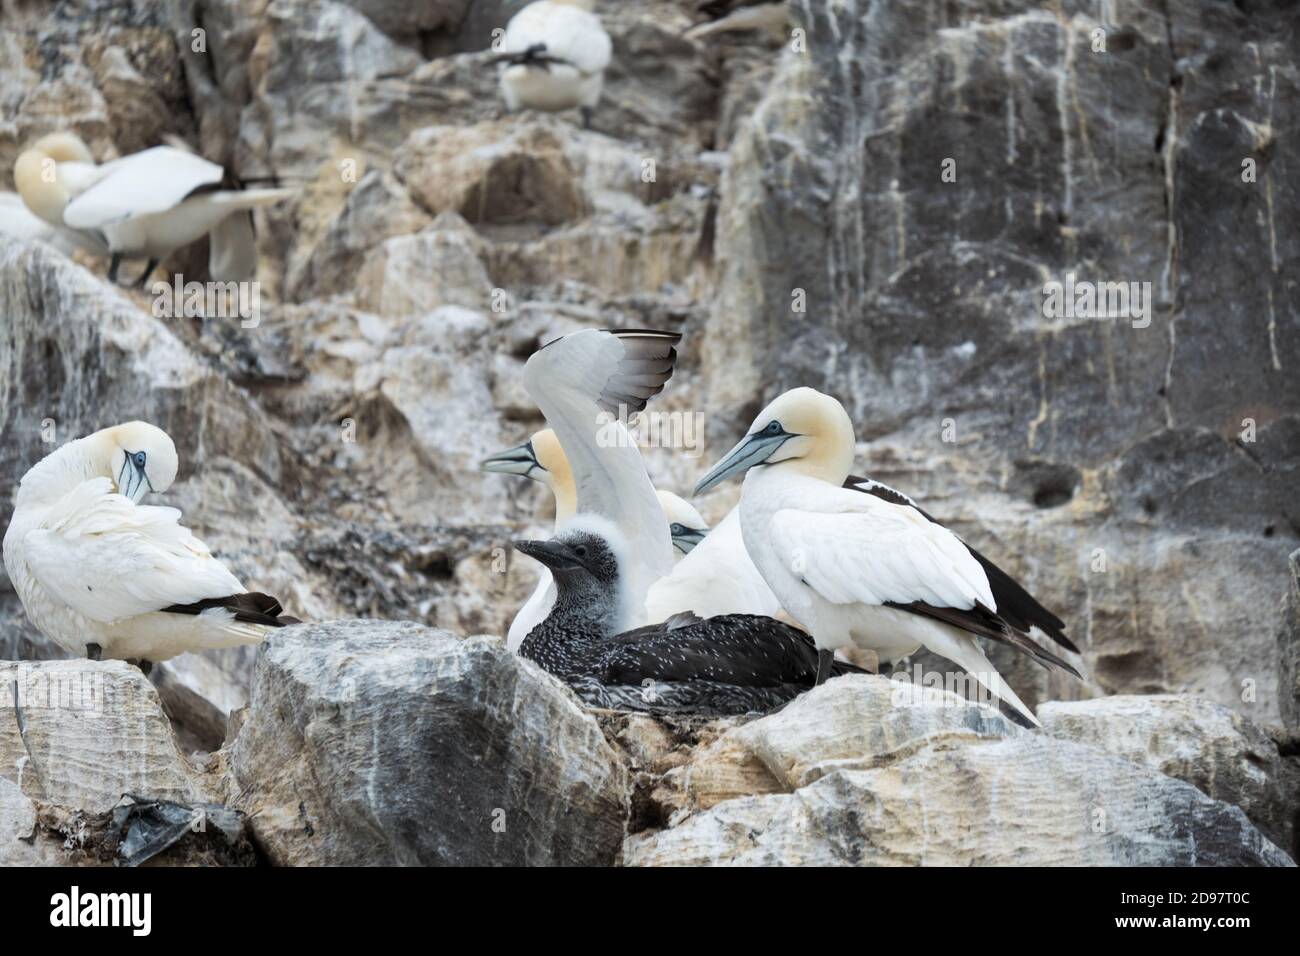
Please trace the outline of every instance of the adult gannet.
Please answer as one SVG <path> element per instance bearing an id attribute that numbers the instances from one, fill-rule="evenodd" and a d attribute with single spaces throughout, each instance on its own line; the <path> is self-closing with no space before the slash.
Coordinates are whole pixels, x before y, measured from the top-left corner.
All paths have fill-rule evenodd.
<path id="1" fill-rule="evenodd" d="M 555 606 L 547 618 L 529 633 L 519 653 L 567 682 L 585 702 L 594 706 L 664 713 L 693 713 L 714 716 L 769 711 L 815 685 L 820 656 L 808 635 L 772 618 L 750 615 L 727 615 L 704 620 L 686 615 L 670 621 L 621 632 L 624 605 L 629 599 L 620 570 L 632 560 L 627 543 L 611 523 L 595 516 L 578 516 L 551 541 L 516 541 L 515 547 L 551 567 L 559 590 Z M 854 667 L 835 662 L 831 675 L 858 671 Z"/>
<path id="2" fill-rule="evenodd" d="M 551 112 L 581 108 L 584 126 L 590 125 L 591 113 L 602 93 L 604 71 L 611 59 L 612 44 L 599 19 L 592 11 L 593 0 L 538 0 L 521 9 L 508 23 L 501 41 L 501 54 L 496 60 L 507 64 L 500 77 L 500 90 L 507 109 L 511 111 L 527 108 Z"/>
<path id="3" fill-rule="evenodd" d="M 565 525 L 576 511 L 576 492 L 570 468 L 553 430 L 544 428 L 522 444 L 491 455 L 480 463 L 480 469 L 491 472 L 518 475 L 542 482 L 550 489 L 554 497 L 556 530 Z M 675 494 L 658 489 L 656 493 L 668 522 L 675 558 L 678 562 L 695 547 L 708 531 L 707 524 L 695 508 Z M 535 589 L 510 624 L 507 636 L 507 647 L 515 652 L 529 631 L 546 617 L 554 603 L 556 592 L 549 569 L 543 566 Z"/>
<path id="4" fill-rule="evenodd" d="M 797 388 L 778 397 L 758 415 L 745 437 L 695 486 L 698 494 L 747 469 L 740 504 L 742 535 L 750 556 L 782 605 L 811 633 L 819 649 L 820 678 L 835 649 L 853 644 L 876 651 L 883 660 L 897 660 L 923 646 L 954 662 L 1033 725 L 1039 722 L 987 660 L 973 635 L 981 635 L 1013 645 L 1043 664 L 1053 664 L 1079 676 L 1071 665 L 1034 642 L 1026 632 L 1000 613 L 985 566 L 959 538 L 912 505 L 843 485 L 851 469 L 855 445 L 852 423 L 839 401 L 809 388 Z"/>
<path id="5" fill-rule="evenodd" d="M 147 492 L 164 492 L 176 477 L 178 462 L 174 443 L 164 431 L 140 421 L 111 427 L 65 444 L 33 466 L 20 481 L 13 515 L 3 540 L 3 562 L 30 620 L 47 637 L 68 652 L 93 658 L 137 660 L 145 667 L 185 652 L 260 642 L 268 629 L 298 622 L 282 616 L 280 603 L 266 594 L 246 592 L 237 578 L 180 522 L 179 510 L 138 504 Z"/>
<path id="6" fill-rule="evenodd" d="M 226 171 L 220 166 L 179 147 L 160 146 L 97 165 L 84 142 L 70 132 L 46 135 L 19 156 L 14 169 L 15 188 L 31 211 L 55 226 L 101 239 L 111 257 L 108 279 L 115 281 L 122 257 L 146 257 L 150 262 L 136 284 L 142 287 L 159 261 L 174 250 L 211 234 L 210 268 L 214 278 L 230 281 L 251 278 L 255 263 L 246 216 L 232 218 L 235 214 L 280 201 L 294 193 L 286 189 L 220 189 Z"/>
<path id="7" fill-rule="evenodd" d="M 673 371 L 679 334 L 648 330 L 600 330 L 584 329 L 556 339 L 535 352 L 525 364 L 524 385 L 554 431 L 568 461 L 574 481 L 576 514 L 595 514 L 611 521 L 626 539 L 632 552 L 623 577 L 631 597 L 623 630 L 645 622 L 645 599 L 649 586 L 672 570 L 674 550 L 662 507 L 635 442 L 622 423 L 627 415 L 643 410 L 648 400 L 662 390 Z"/>
<path id="8" fill-rule="evenodd" d="M 98 237 L 55 226 L 32 213 L 17 193 L 0 192 L 0 234 L 21 241 L 38 240 L 54 246 L 66 255 L 70 255 L 80 248 L 99 254 L 106 254 L 107 246 Z"/>

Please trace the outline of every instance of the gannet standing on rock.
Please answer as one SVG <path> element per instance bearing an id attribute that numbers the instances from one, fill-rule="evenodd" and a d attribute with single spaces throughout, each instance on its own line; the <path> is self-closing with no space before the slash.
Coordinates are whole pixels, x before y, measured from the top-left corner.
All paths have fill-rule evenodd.
<path id="1" fill-rule="evenodd" d="M 594 514 L 609 520 L 628 542 L 630 554 L 624 577 L 630 600 L 622 630 L 645 622 L 645 596 L 652 583 L 672 571 L 674 550 L 662 507 L 635 441 L 624 426 L 621 416 L 641 411 L 651 397 L 659 393 L 672 374 L 680 334 L 649 330 L 602 330 L 584 329 L 556 339 L 535 352 L 525 364 L 524 385 L 554 431 L 572 471 L 577 515 Z"/>
<path id="2" fill-rule="evenodd" d="M 182 653 L 259 642 L 270 628 L 298 622 L 283 616 L 279 602 L 266 594 L 246 592 L 240 582 L 190 531 L 179 524 L 179 510 L 138 504 L 147 492 L 164 492 L 174 481 L 179 463 L 172 439 L 153 425 L 136 421 L 109 428 L 65 444 L 32 467 L 19 483 L 14 513 L 3 540 L 3 563 L 31 621 L 42 633 L 66 651 L 96 659 L 138 660 L 144 668 Z"/>
<path id="3" fill-rule="evenodd" d="M 578 516 L 551 541 L 517 541 L 514 547 L 551 567 L 558 587 L 556 605 L 546 619 L 529 633 L 519 653 L 567 682 L 586 703 L 599 707 L 665 713 L 687 713 L 717 716 L 770 711 L 815 685 L 819 656 L 810 638 L 800 630 L 770 618 L 751 615 L 727 615 L 704 620 L 689 615 L 627 631 L 619 629 L 629 598 L 621 570 L 632 559 L 626 542 L 613 524 L 594 516 Z M 835 663 L 831 675 L 857 671 L 852 666 Z"/>
<path id="4" fill-rule="evenodd" d="M 778 397 L 758 415 L 746 436 L 696 485 L 697 494 L 746 471 L 740 506 L 742 532 L 747 551 L 781 603 L 811 633 L 819 649 L 821 679 L 835 649 L 853 644 L 876 651 L 882 659 L 894 661 L 923 646 L 959 665 L 995 696 L 1007 702 L 1027 723 L 1039 722 L 989 662 L 973 636 L 980 635 L 1013 645 L 1042 663 L 1055 665 L 1079 676 L 1074 668 L 1000 614 L 985 566 L 956 536 L 911 505 L 843 486 L 851 470 L 855 446 L 853 425 L 839 401 L 809 388 L 797 388 Z"/>
<path id="5" fill-rule="evenodd" d="M 507 64 L 500 77 L 501 94 L 508 110 L 514 111 L 525 108 L 551 112 L 580 108 L 585 126 L 590 124 L 591 114 L 602 93 L 604 71 L 611 59 L 612 44 L 599 19 L 592 11 L 593 0 L 539 0 L 522 9 L 508 22 L 501 44 L 501 54 L 496 60 Z"/>
<path id="6" fill-rule="evenodd" d="M 177 146 L 158 146 L 96 166 L 86 145 L 70 132 L 45 136 L 18 157 L 14 170 L 15 187 L 30 210 L 52 225 L 101 239 L 111 257 L 108 279 L 115 282 L 122 257 L 148 258 L 148 266 L 136 284 L 142 287 L 159 261 L 175 250 L 212 233 L 210 260 L 214 278 L 228 281 L 252 278 L 256 260 L 253 248 L 231 248 L 251 245 L 252 233 L 245 220 L 232 224 L 232 215 L 280 201 L 294 194 L 288 189 L 221 189 L 225 169 Z"/>

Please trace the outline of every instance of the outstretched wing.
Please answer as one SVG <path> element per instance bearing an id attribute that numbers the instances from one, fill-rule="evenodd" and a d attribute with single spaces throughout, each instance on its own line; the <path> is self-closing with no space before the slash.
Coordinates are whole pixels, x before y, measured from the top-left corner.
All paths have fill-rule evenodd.
<path id="1" fill-rule="evenodd" d="M 99 166 L 102 174 L 95 183 L 69 202 L 63 213 L 64 224 L 74 228 L 93 229 L 173 208 L 196 190 L 220 185 L 224 174 L 222 167 L 188 151 L 168 146 L 158 146 Z"/>
<path id="2" fill-rule="evenodd" d="M 672 571 L 672 545 L 663 511 L 637 446 L 618 419 L 620 404 L 630 413 L 642 410 L 649 398 L 661 391 L 673 371 L 680 334 L 643 330 L 609 331 L 587 329 L 572 333 L 545 345 L 530 357 L 524 369 L 524 385 L 554 430 L 573 472 L 578 513 L 598 514 L 614 523 L 626 537 L 638 559 L 651 573 L 641 584 L 641 597 L 650 582 Z"/>
<path id="3" fill-rule="evenodd" d="M 26 561 L 37 583 L 53 596 L 92 620 L 109 623 L 176 605 L 187 605 L 244 592 L 241 583 L 190 531 L 179 524 L 181 513 L 173 508 L 136 505 L 115 491 L 109 478 L 97 478 L 79 484 L 51 509 L 52 518 L 45 526 L 28 532 L 24 539 Z"/>

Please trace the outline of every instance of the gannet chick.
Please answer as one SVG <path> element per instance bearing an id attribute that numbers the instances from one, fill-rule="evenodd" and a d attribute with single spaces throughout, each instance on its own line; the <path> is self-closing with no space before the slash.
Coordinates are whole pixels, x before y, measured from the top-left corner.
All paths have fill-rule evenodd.
<path id="1" fill-rule="evenodd" d="M 1000 615 L 985 567 L 956 536 L 912 506 L 842 486 L 850 472 L 855 446 L 853 425 L 839 401 L 809 388 L 798 388 L 781 395 L 758 415 L 746 436 L 696 485 L 697 494 L 746 471 L 740 506 L 742 534 L 747 551 L 782 605 L 812 634 L 824 669 L 834 650 L 852 644 L 875 651 L 882 660 L 898 660 L 922 646 L 954 662 L 1033 726 L 1039 722 L 989 662 L 973 636 L 980 635 L 1013 645 L 1042 663 L 1058 666 L 1077 676 L 1077 670 Z"/>
<path id="2" fill-rule="evenodd" d="M 164 492 L 175 479 L 179 462 L 170 436 L 151 424 L 136 421 L 105 429 L 65 444 L 33 466 L 20 481 L 13 515 L 3 540 L 3 563 L 31 622 L 64 651 L 93 658 L 138 660 L 144 668 L 182 653 L 259 642 L 270 628 L 298 622 L 283 616 L 279 602 L 266 594 L 246 592 L 240 581 L 180 522 L 179 510 L 138 504 L 147 492 Z"/>
<path id="3" fill-rule="evenodd" d="M 583 330 L 567 334 L 536 351 L 525 364 L 524 385 L 557 436 L 574 477 L 576 513 L 600 515 L 614 524 L 629 544 L 630 557 L 623 574 L 630 594 L 630 615 L 622 629 L 646 623 L 644 603 L 649 586 L 672 570 L 674 549 L 663 510 L 634 439 L 623 425 L 624 416 L 643 410 L 648 400 L 661 391 L 672 373 L 680 334 L 646 330 Z"/>
<path id="4" fill-rule="evenodd" d="M 231 242 L 245 244 L 251 241 L 251 230 L 228 221 L 234 214 L 277 202 L 294 194 L 290 189 L 220 189 L 225 173 L 222 167 L 181 148 L 161 145 L 96 166 L 86 145 L 71 133 L 59 133 L 44 137 L 19 156 L 14 169 L 15 188 L 31 211 L 53 225 L 100 238 L 111 257 L 108 279 L 115 282 L 122 257 L 147 257 L 148 266 L 136 284 L 142 287 L 160 260 L 175 250 L 212 233 L 210 264 L 214 279 L 243 280 L 256 260 L 250 250 L 229 248 Z M 231 275 L 233 263 L 241 274 Z"/>
<path id="5" fill-rule="evenodd" d="M 688 713 L 712 716 L 767 712 L 815 685 L 818 669 L 818 653 L 807 634 L 771 618 L 748 615 L 730 615 L 703 620 L 689 616 L 620 633 L 621 606 L 629 599 L 619 571 L 629 558 L 628 546 L 611 523 L 592 516 L 580 516 L 550 541 L 517 541 L 514 547 L 551 567 L 558 589 L 556 605 L 546 619 L 530 632 L 519 652 L 568 683 L 583 701 L 593 706 L 658 713 Z M 852 666 L 835 663 L 832 675 L 857 671 Z"/>
<path id="6" fill-rule="evenodd" d="M 500 77 L 500 90 L 507 109 L 512 112 L 525 108 L 551 112 L 580 108 L 584 126 L 589 126 L 592 113 L 602 93 L 604 72 L 611 59 L 612 44 L 599 19 L 592 11 L 593 0 L 539 0 L 523 8 L 508 22 L 501 44 L 502 54 L 495 59 L 507 64 Z"/>

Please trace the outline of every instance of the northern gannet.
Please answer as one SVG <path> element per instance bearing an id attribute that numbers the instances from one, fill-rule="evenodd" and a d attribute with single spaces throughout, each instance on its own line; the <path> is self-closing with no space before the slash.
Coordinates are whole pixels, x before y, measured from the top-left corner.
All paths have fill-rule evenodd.
<path id="1" fill-rule="evenodd" d="M 78 249 L 85 249 L 97 254 L 106 254 L 108 246 L 95 236 L 56 226 L 43 220 L 29 210 L 19 194 L 10 192 L 0 192 L 0 234 L 20 241 L 39 240 L 54 246 L 66 255 L 70 255 Z"/>
<path id="2" fill-rule="evenodd" d="M 819 649 L 821 669 L 828 665 L 834 650 L 852 644 L 875 651 L 884 660 L 895 661 L 923 646 L 959 665 L 995 696 L 1008 702 L 1024 719 L 1037 726 L 1037 719 L 995 670 L 973 637 L 977 634 L 1013 645 L 1042 663 L 1056 665 L 1078 676 L 1073 666 L 1039 645 L 1018 624 L 1026 623 L 1024 604 L 1008 616 L 1001 615 L 986 566 L 959 538 L 911 504 L 845 485 L 853 462 L 855 443 L 853 425 L 839 401 L 809 388 L 796 388 L 778 397 L 757 416 L 745 437 L 695 486 L 698 494 L 746 470 L 740 505 L 743 538 L 749 554 L 783 606 L 811 633 Z M 1055 617 L 1058 642 L 1064 636 Z"/>
<path id="3" fill-rule="evenodd" d="M 14 170 L 15 187 L 30 210 L 50 224 L 102 240 L 111 258 L 108 279 L 115 281 L 122 257 L 144 257 L 150 261 L 136 284 L 142 287 L 160 260 L 175 250 L 211 233 L 210 268 L 214 278 L 226 281 L 251 279 L 256 263 L 248 217 L 233 215 L 283 200 L 294 193 L 287 189 L 220 189 L 226 173 L 221 166 L 175 146 L 160 146 L 97 165 L 84 142 L 71 133 L 46 135 L 18 157 Z"/>
<path id="4" fill-rule="evenodd" d="M 591 12 L 592 0 L 538 0 L 521 9 L 508 23 L 500 45 L 501 53 L 496 60 L 507 64 L 500 77 L 500 90 L 507 109 L 513 111 L 525 108 L 551 112 L 580 108 L 585 126 L 590 124 L 591 114 L 602 93 L 604 71 L 611 59 L 612 44 L 598 17 Z"/>
<path id="5" fill-rule="evenodd" d="M 297 621 L 283 616 L 279 602 L 266 594 L 246 592 L 239 580 L 180 522 L 179 510 L 138 504 L 147 492 L 164 492 L 174 481 L 179 463 L 174 445 L 165 431 L 136 420 L 66 443 L 33 466 L 19 482 L 14 513 L 3 540 L 3 563 L 31 622 L 48 638 L 68 652 L 92 658 L 139 660 L 144 667 L 182 653 L 259 642 L 268 630 Z"/>
<path id="6" fill-rule="evenodd" d="M 661 713 L 691 713 L 715 716 L 769 711 L 814 686 L 818 674 L 819 654 L 807 634 L 772 618 L 750 615 L 729 615 L 703 620 L 691 615 L 622 632 L 623 605 L 629 600 L 620 571 L 630 559 L 629 547 L 613 524 L 594 516 L 579 516 L 551 541 L 517 541 L 514 547 L 551 567 L 558 589 L 556 605 L 546 619 L 528 634 L 519 653 L 567 682 L 586 703 L 594 706 Z M 835 663 L 831 675 L 857 671 L 852 666 Z"/>
<path id="7" fill-rule="evenodd" d="M 622 423 L 626 416 L 643 409 L 649 399 L 661 391 L 673 371 L 680 334 L 646 330 L 602 330 L 584 329 L 556 339 L 535 352 L 525 364 L 524 385 L 554 431 L 568 461 L 574 481 L 576 514 L 595 514 L 612 521 L 629 544 L 631 555 L 623 577 L 630 597 L 629 613 L 622 630 L 645 623 L 645 597 L 652 583 L 672 571 L 674 548 L 663 510 L 635 441 Z"/>
<path id="8" fill-rule="evenodd" d="M 479 464 L 483 471 L 518 475 L 542 482 L 551 490 L 555 505 L 555 530 L 563 527 L 576 511 L 576 492 L 570 467 L 553 429 L 543 429 L 522 444 L 491 455 Z M 656 493 L 668 522 L 675 558 L 678 562 L 696 546 L 708 532 L 708 525 L 692 505 L 673 493 L 660 489 Z M 536 588 L 512 621 L 507 634 L 507 647 L 515 652 L 529 631 L 546 617 L 554 603 L 556 592 L 549 569 L 543 564 Z"/>

